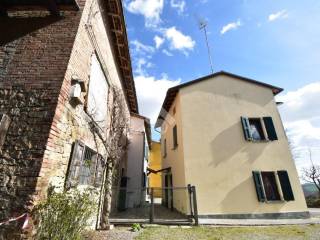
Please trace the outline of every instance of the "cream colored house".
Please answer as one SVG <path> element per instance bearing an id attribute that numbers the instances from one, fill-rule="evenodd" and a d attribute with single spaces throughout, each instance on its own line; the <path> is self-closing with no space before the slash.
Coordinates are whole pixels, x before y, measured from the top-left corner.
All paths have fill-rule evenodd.
<path id="1" fill-rule="evenodd" d="M 287 139 L 274 96 L 284 89 L 225 72 L 219 72 L 169 89 L 156 125 L 161 128 L 162 158 L 162 168 L 172 168 L 163 177 L 167 187 L 182 187 L 190 184 L 196 186 L 199 217 L 214 218 L 305 218 L 309 216 L 296 168 L 289 149 Z M 183 194 L 178 194 L 173 191 L 173 207 L 182 213 L 188 213 L 188 198 Z"/>

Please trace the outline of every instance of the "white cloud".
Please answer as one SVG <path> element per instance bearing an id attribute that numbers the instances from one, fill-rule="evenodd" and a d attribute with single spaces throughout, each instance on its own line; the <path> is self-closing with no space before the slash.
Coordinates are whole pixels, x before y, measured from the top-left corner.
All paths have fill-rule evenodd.
<path id="1" fill-rule="evenodd" d="M 145 20 L 145 25 L 148 27 L 154 27 L 158 25 L 161 21 L 161 17 L 160 16 L 162 12 L 164 4 L 164 0 L 134 0 L 130 1 L 128 0 L 125 2 L 125 6 L 128 11 L 135 14 L 139 14 L 144 16 Z"/>
<path id="2" fill-rule="evenodd" d="M 307 85 L 295 91 L 292 91 L 285 94 L 277 97 L 277 100 L 284 102 L 284 104 L 281 108 L 284 115 L 284 121 L 291 121 L 310 120 L 314 118 L 320 118 L 320 110 L 319 106 L 320 102 L 320 82 L 316 82 Z"/>
<path id="3" fill-rule="evenodd" d="M 164 35 L 170 43 L 170 49 L 174 49 L 182 51 L 183 53 L 187 55 L 187 50 L 193 50 L 194 46 L 195 46 L 195 42 L 190 36 L 186 35 L 185 35 L 174 27 L 169 28 L 165 29 Z"/>
<path id="4" fill-rule="evenodd" d="M 131 46 L 132 53 L 134 56 L 139 55 L 147 55 L 147 57 L 151 57 L 149 55 L 154 53 L 155 51 L 154 47 L 147 45 L 144 44 L 137 40 L 134 40 L 130 42 Z"/>
<path id="5" fill-rule="evenodd" d="M 184 0 L 170 0 L 170 4 L 172 8 L 176 8 L 177 9 L 179 14 L 182 14 L 183 13 L 185 9 L 186 3 Z"/>
<path id="6" fill-rule="evenodd" d="M 165 49 L 163 49 L 162 52 L 166 55 L 170 57 L 174 56 L 173 55 L 172 53 Z"/>
<path id="7" fill-rule="evenodd" d="M 154 41 L 156 45 L 157 50 L 159 47 L 160 49 L 160 46 L 164 43 L 165 39 L 161 37 L 160 38 L 157 34 L 154 38 Z"/>
<path id="8" fill-rule="evenodd" d="M 135 71 L 134 69 L 135 74 L 141 75 L 145 75 L 146 73 L 146 69 L 149 68 L 153 67 L 154 65 L 150 62 L 144 59 L 145 58 L 140 58 L 136 61 L 135 62 Z"/>
<path id="9" fill-rule="evenodd" d="M 220 32 L 222 35 L 231 30 L 235 30 L 236 29 L 242 25 L 240 20 L 236 21 L 238 22 L 233 22 L 228 24 L 224 26 L 223 27 Z"/>
<path id="10" fill-rule="evenodd" d="M 286 18 L 288 17 L 288 13 L 287 10 L 283 10 L 278 12 L 277 12 L 269 15 L 268 20 L 268 21 L 272 22 L 270 21 L 276 21 L 274 20 Z"/>
<path id="11" fill-rule="evenodd" d="M 140 75 L 135 77 L 135 83 L 137 94 L 140 112 L 144 116 L 145 116 L 151 119 L 151 124 L 155 124 L 157 118 L 159 113 L 167 91 L 171 87 L 180 84 L 180 79 L 173 81 L 169 79 L 167 75 L 163 74 L 163 75 L 160 79 L 156 79 L 154 76 L 150 76 Z"/>
<path id="12" fill-rule="evenodd" d="M 320 101 L 320 82 L 314 82 L 294 91 L 292 91 L 277 97 L 277 100 L 285 103 L 279 107 L 279 108 L 288 137 L 295 147 L 295 151 L 294 154 L 298 156 L 296 163 L 299 170 L 303 167 L 310 165 L 309 153 L 309 149 L 311 149 L 315 163 L 320 165 L 320 107 L 319 109 Z"/>

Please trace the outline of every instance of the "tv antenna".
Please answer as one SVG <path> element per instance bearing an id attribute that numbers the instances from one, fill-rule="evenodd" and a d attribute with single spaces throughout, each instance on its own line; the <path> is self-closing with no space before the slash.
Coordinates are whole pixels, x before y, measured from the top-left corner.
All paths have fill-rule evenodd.
<path id="1" fill-rule="evenodd" d="M 204 31 L 204 32 L 206 43 L 208 53 L 209 61 L 212 74 L 213 72 L 214 74 L 213 65 L 211 54 L 210 47 L 207 34 L 207 25 L 208 25 L 207 21 L 206 21 L 202 19 L 200 19 L 196 17 L 198 21 L 199 27 L 199 29 Z"/>

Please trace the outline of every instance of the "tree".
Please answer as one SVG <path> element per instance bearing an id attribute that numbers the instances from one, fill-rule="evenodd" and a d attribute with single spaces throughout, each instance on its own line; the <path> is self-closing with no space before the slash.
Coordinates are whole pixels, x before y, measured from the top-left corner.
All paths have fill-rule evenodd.
<path id="1" fill-rule="evenodd" d="M 293 160 L 296 161 L 300 158 L 299 148 L 298 147 L 294 142 L 292 137 L 287 129 L 285 129 L 285 133 L 286 131 L 289 146 L 289 150 L 290 149 Z"/>
<path id="2" fill-rule="evenodd" d="M 109 219 L 111 209 L 112 189 L 115 171 L 120 162 L 125 156 L 128 144 L 128 140 L 127 136 L 129 128 L 129 118 L 126 110 L 125 99 L 121 90 L 116 87 L 112 86 L 109 91 L 108 108 L 108 121 L 105 130 L 95 119 L 93 113 L 87 113 L 90 120 L 89 123 L 90 129 L 93 134 L 98 150 L 101 143 L 105 151 L 104 180 L 101 195 L 101 212 L 100 227 L 103 229 L 107 229 L 110 224 Z"/>
<path id="3" fill-rule="evenodd" d="M 309 156 L 311 164 L 311 166 L 307 168 L 303 168 L 302 171 L 302 179 L 307 182 L 312 183 L 315 185 L 318 190 L 320 197 L 320 167 L 319 165 L 315 165 L 312 158 L 312 153 L 310 148 L 308 149 L 309 153 Z"/>

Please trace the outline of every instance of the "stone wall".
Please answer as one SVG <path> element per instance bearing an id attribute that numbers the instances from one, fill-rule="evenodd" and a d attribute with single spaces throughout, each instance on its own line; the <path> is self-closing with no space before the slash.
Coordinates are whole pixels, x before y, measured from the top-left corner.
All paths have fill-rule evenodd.
<path id="1" fill-rule="evenodd" d="M 27 211 L 32 205 L 32 201 L 37 199 L 39 195 L 38 183 L 41 178 L 41 169 L 50 168 L 51 163 L 44 158 L 45 151 L 49 146 L 47 142 L 58 99 L 77 31 L 82 11 L 77 12 L 65 12 L 63 17 L 54 17 L 45 12 L 25 12 L 9 13 L 10 18 L 1 18 L 0 23 L 0 31 L 7 34 L 1 34 L 0 39 L 0 112 L 8 114 L 12 120 L 0 156 L 0 221 L 19 215 Z M 9 239 L 19 238 L 18 226 L 13 223 L 6 227 L 0 227 L 0 238 Z M 17 236 L 5 235 L 6 228 L 12 228 Z"/>
<path id="2" fill-rule="evenodd" d="M 111 43 L 110 34 L 106 28 L 106 21 L 100 1 L 78 1 L 81 9 L 79 12 L 64 12 L 62 18 L 52 17 L 43 12 L 25 13 L 14 13 L 15 17 L 4 21 L 0 20 L 0 32 L 8 32 L 7 36 L 0 36 L 0 112 L 7 113 L 12 120 L 0 158 L 0 221 L 9 217 L 16 216 L 27 211 L 40 199 L 44 197 L 49 184 L 61 189 L 64 185 L 73 144 L 75 140 L 82 140 L 86 145 L 103 153 L 103 148 L 97 144 L 88 126 L 88 118 L 85 111 L 86 105 L 87 91 L 82 94 L 83 104 L 73 105 L 69 97 L 72 76 L 76 76 L 83 80 L 88 90 L 92 53 L 97 55 L 110 85 L 121 87 L 121 82 Z M 17 226 L 10 225 L 16 232 Z M 126 105 L 128 118 L 130 113 Z M 26 28 L 20 28 L 21 24 Z M 17 32 L 11 30 L 15 28 Z M 0 230 L 0 240 L 2 235 Z"/>

